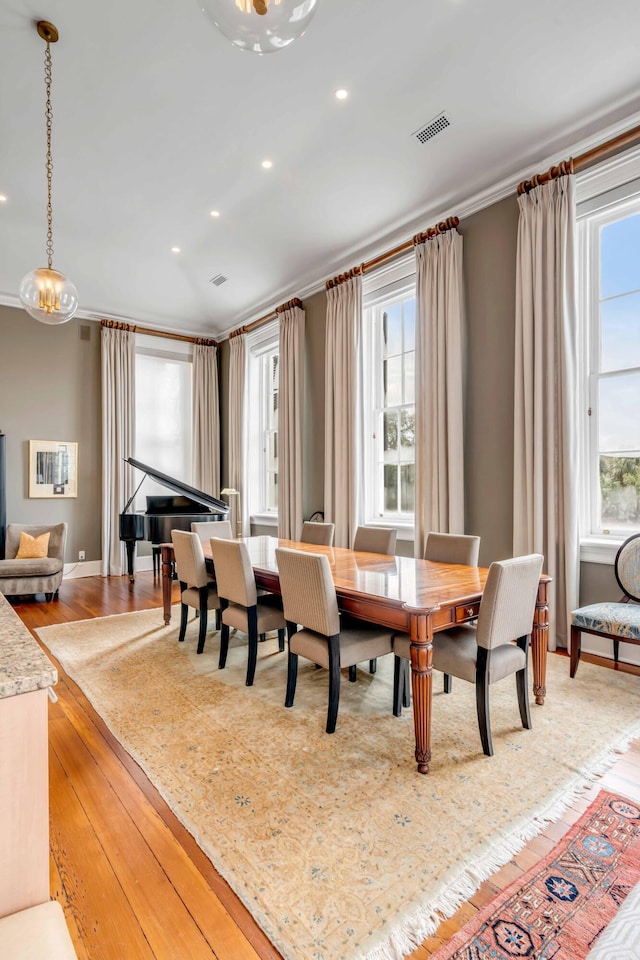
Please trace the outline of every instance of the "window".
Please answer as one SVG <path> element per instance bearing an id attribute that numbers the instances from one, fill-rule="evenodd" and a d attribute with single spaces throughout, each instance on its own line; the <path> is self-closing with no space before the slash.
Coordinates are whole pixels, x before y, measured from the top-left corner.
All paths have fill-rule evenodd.
<path id="1" fill-rule="evenodd" d="M 248 443 L 249 511 L 252 518 L 258 517 L 264 521 L 276 522 L 278 507 L 278 425 L 279 403 L 279 336 L 277 321 L 261 328 L 247 340 L 248 356 Z"/>
<path id="2" fill-rule="evenodd" d="M 135 409 L 136 423 L 135 458 L 189 485 L 192 481 L 192 370 L 191 345 L 177 342 L 166 349 L 157 347 L 164 341 L 144 335 L 136 335 L 135 380 Z M 167 493 L 167 489 L 148 477 L 136 498 L 135 509 L 142 510 L 146 508 L 146 495 Z"/>
<path id="3" fill-rule="evenodd" d="M 413 528 L 415 487 L 415 264 L 413 255 L 383 271 L 379 271 L 363 285 L 363 312 L 364 474 L 364 523 L 385 523 Z"/>
<path id="4" fill-rule="evenodd" d="M 596 181 L 596 195 L 578 205 L 580 256 L 581 323 L 583 367 L 585 374 L 583 406 L 586 412 L 583 436 L 585 480 L 583 486 L 582 535 L 611 539 L 616 545 L 640 527 L 640 180 L 612 186 L 602 192 Z"/>

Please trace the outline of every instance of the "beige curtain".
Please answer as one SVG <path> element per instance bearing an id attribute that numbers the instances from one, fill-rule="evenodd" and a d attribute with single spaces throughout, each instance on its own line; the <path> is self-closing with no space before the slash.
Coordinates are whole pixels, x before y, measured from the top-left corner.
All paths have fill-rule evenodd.
<path id="1" fill-rule="evenodd" d="M 302 429 L 304 398 L 304 363 L 305 312 L 295 305 L 279 313 L 279 400 L 278 423 L 278 534 L 280 538 L 298 540 L 301 531 L 302 521 L 302 473 L 303 451 Z"/>
<path id="2" fill-rule="evenodd" d="M 194 486 L 214 496 L 219 496 L 220 486 L 220 444 L 218 370 L 216 346 L 195 343 L 193 353 L 193 395 L 192 399 L 193 421 L 193 482 Z"/>
<path id="3" fill-rule="evenodd" d="M 514 554 L 537 552 L 545 556 L 544 570 L 553 578 L 549 615 L 549 647 L 566 646 L 568 613 L 578 605 L 579 550 L 577 488 L 578 464 L 576 422 L 576 390 L 577 327 L 575 261 L 575 188 L 573 176 L 563 176 L 518 197 L 520 212 L 517 253 L 514 456 Z"/>
<path id="4" fill-rule="evenodd" d="M 462 264 L 462 237 L 452 229 L 416 245 L 416 397 L 415 556 L 423 557 L 428 532 L 464 533 L 463 385 L 462 334 L 464 304 Z"/>
<path id="5" fill-rule="evenodd" d="M 362 304 L 361 278 L 356 276 L 327 290 L 325 374 L 325 457 L 324 504 L 325 520 L 335 524 L 335 546 L 351 548 L 358 521 L 358 492 L 360 488 L 360 450 L 362 439 L 360 407 L 360 383 Z"/>
<path id="6" fill-rule="evenodd" d="M 134 455 L 135 433 L 135 333 L 127 329 L 119 329 L 103 326 L 101 332 L 102 400 L 102 567 L 101 572 L 103 576 L 120 575 L 126 571 L 125 550 L 119 538 L 119 517 L 134 489 L 133 469 L 123 462 L 124 458 Z"/>
<path id="7" fill-rule="evenodd" d="M 229 500 L 232 513 L 234 535 L 239 534 L 246 536 L 249 531 L 249 519 L 246 515 L 245 451 L 246 415 L 245 381 L 246 377 L 246 335 L 242 333 L 230 339 L 229 387 L 229 473 L 228 486 L 238 491 L 239 496 L 231 496 Z"/>

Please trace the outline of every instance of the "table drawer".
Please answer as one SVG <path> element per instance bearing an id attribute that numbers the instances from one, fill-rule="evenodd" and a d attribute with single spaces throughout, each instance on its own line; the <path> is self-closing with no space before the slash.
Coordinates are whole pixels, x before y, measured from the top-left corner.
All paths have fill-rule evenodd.
<path id="1" fill-rule="evenodd" d="M 480 600 L 458 605 L 455 609 L 455 619 L 456 623 L 460 623 L 466 621 L 477 618 L 480 606 Z"/>

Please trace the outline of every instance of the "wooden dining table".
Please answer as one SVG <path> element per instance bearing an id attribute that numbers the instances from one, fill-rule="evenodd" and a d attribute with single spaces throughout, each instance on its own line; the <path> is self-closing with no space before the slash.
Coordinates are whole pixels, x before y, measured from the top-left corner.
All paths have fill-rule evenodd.
<path id="1" fill-rule="evenodd" d="M 360 619 L 408 634 L 411 639 L 411 671 L 416 760 L 418 772 L 428 774 L 431 758 L 432 644 L 435 633 L 476 619 L 489 569 L 396 556 L 391 556 L 260 536 L 245 538 L 258 586 L 274 593 L 281 593 L 275 551 L 280 546 L 328 556 L 340 609 Z M 543 705 L 545 700 L 548 627 L 548 594 L 551 578 L 544 573 L 540 579 L 532 629 L 533 690 L 536 704 Z M 174 553 L 171 542 L 161 545 L 164 622 L 169 624 L 171 616 Z M 212 563 L 210 546 L 206 541 L 203 546 L 207 562 Z"/>

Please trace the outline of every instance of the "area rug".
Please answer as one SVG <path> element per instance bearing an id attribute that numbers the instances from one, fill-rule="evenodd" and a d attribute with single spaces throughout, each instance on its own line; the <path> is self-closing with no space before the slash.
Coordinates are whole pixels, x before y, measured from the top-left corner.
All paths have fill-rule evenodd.
<path id="1" fill-rule="evenodd" d="M 601 791 L 580 819 L 546 857 L 507 888 L 471 920 L 443 947 L 434 954 L 433 960 L 475 960 L 486 957 L 492 960 L 511 960 L 515 957 L 532 957 L 541 960 L 584 960 L 596 947 L 604 931 L 608 929 L 610 943 L 606 952 L 598 951 L 605 958 L 632 956 L 620 951 L 622 940 L 618 937 L 618 950 L 615 949 L 615 931 L 609 925 L 623 905 L 628 903 L 638 919 L 638 906 L 626 900 L 640 882 L 640 808 L 637 804 L 617 795 Z"/>
<path id="2" fill-rule="evenodd" d="M 255 685 L 245 688 L 246 645 L 241 635 L 232 638 L 226 670 L 218 671 L 218 635 L 211 633 L 202 656 L 196 656 L 197 623 L 190 622 L 185 643 L 177 643 L 178 623 L 163 627 L 161 610 L 153 610 L 42 628 L 37 634 L 87 696 L 116 737 L 139 764 L 286 960 L 401 960 L 552 818 L 556 818 L 640 731 L 640 685 L 637 678 L 583 663 L 577 678 L 570 681 L 568 660 L 549 656 L 547 704 L 532 708 L 533 731 L 521 728 L 514 682 L 507 680 L 492 687 L 491 718 L 495 756 L 487 759 L 480 749 L 473 685 L 455 681 L 452 695 L 442 693 L 442 676 L 434 675 L 432 763 L 428 777 L 415 772 L 412 712 L 392 716 L 392 656 L 380 658 L 376 675 L 359 670 L 356 684 L 343 679 L 336 733 L 326 736 L 327 675 L 301 660 L 295 706 L 285 710 L 286 655 L 278 652 L 276 638 L 260 645 Z"/>

